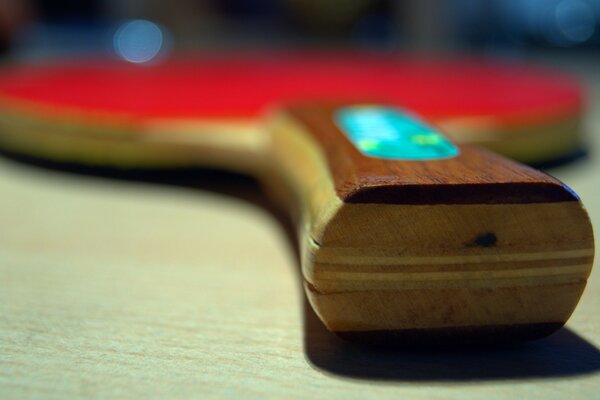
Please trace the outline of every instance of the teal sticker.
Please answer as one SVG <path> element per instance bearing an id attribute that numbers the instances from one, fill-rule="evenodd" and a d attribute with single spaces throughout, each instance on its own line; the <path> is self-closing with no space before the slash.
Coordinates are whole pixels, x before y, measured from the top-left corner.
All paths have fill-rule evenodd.
<path id="1" fill-rule="evenodd" d="M 417 117 L 400 109 L 374 106 L 355 106 L 342 108 L 336 112 L 335 119 L 337 124 L 359 151 L 368 156 L 388 159 L 403 160 L 435 160 L 456 157 L 459 153 L 459 149 L 440 133 Z"/>

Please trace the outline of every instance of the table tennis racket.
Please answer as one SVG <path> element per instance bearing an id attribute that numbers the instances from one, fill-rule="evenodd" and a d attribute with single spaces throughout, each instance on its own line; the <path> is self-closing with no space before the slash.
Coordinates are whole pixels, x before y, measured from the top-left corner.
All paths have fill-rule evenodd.
<path id="1" fill-rule="evenodd" d="M 95 139 L 95 146 L 88 145 L 74 158 L 96 157 L 94 162 L 117 165 L 144 166 L 197 164 L 205 159 L 189 159 L 187 150 L 172 149 L 174 144 L 200 140 L 198 131 L 219 131 L 219 138 L 241 144 L 248 136 L 238 132 L 260 127 L 265 110 L 270 105 L 310 99 L 378 101 L 411 109 L 438 125 L 456 142 L 478 144 L 514 159 L 528 163 L 541 163 L 567 156 L 581 147 L 581 115 L 583 111 L 583 95 L 581 87 L 568 76 L 525 65 L 457 59 L 419 59 L 367 53 L 341 53 L 330 55 L 319 53 L 267 53 L 228 54 L 179 58 L 153 66 L 142 66 L 107 59 L 50 63 L 43 65 L 4 67 L 0 79 L 0 99 L 4 121 L 10 118 L 14 129 L 37 129 L 37 122 L 46 133 L 59 134 L 77 131 L 81 139 Z M 10 138 L 10 146 L 22 146 L 25 152 L 50 152 L 48 147 L 38 148 L 45 140 L 16 143 L 30 139 L 30 134 Z M 125 154 L 126 141 L 161 141 L 161 146 L 136 146 L 132 153 Z M 95 147 L 110 146 L 107 139 L 119 138 L 118 151 L 92 151 Z M 51 117 L 52 123 L 47 125 L 45 117 Z M 76 129 L 83 124 L 85 129 Z"/>
<path id="2" fill-rule="evenodd" d="M 233 170 L 257 176 L 296 218 L 302 252 L 302 268 L 307 297 L 326 326 L 343 337 L 377 341 L 388 338 L 404 343 L 439 339 L 497 341 L 542 337 L 563 325 L 577 304 L 592 266 L 593 242 L 590 222 L 578 197 L 557 179 L 483 149 L 459 143 L 459 138 L 484 144 L 525 160 L 541 160 L 577 145 L 577 127 L 582 107 L 580 89 L 569 80 L 534 68 L 461 61 L 433 62 L 374 56 L 227 55 L 172 61 L 156 66 L 136 66 L 114 61 L 101 61 L 10 67 L 0 72 L 0 145 L 11 151 L 65 161 L 124 167 L 206 166 Z M 444 136 L 444 127 L 455 134 Z"/>

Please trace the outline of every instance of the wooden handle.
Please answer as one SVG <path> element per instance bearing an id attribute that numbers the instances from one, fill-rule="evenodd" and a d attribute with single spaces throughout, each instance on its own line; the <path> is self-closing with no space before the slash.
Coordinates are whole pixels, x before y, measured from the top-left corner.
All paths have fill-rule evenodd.
<path id="1" fill-rule="evenodd" d="M 316 312 L 330 330 L 344 337 L 381 341 L 392 337 L 397 342 L 431 341 L 441 337 L 456 340 L 480 340 L 486 342 L 534 338 L 548 335 L 564 324 L 576 306 L 591 270 L 594 253 L 592 231 L 587 214 L 577 196 L 559 181 L 541 172 L 476 147 L 454 145 L 411 116 L 392 109 L 372 106 L 311 104 L 293 106 L 274 113 L 268 124 L 271 139 L 272 167 L 291 190 L 277 192 L 289 207 L 299 210 L 297 215 L 302 252 L 302 267 L 306 292 Z M 424 144 L 423 154 L 401 154 L 398 160 L 386 148 L 376 157 L 380 140 L 404 127 L 414 130 L 402 139 Z M 365 112 L 375 119 L 374 139 L 361 120 Z M 339 119 L 342 112 L 350 112 L 350 122 Z M 428 153 L 431 143 L 439 147 Z"/>

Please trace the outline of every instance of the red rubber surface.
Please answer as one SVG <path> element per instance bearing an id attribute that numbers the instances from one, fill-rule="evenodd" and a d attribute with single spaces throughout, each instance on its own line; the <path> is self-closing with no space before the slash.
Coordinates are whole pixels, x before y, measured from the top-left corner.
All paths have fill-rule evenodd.
<path id="1" fill-rule="evenodd" d="M 123 114 L 137 118 L 162 117 L 202 118 L 207 117 L 257 117 L 271 104 L 299 100 L 363 100 L 384 101 L 410 108 L 424 116 L 432 118 L 493 116 L 499 120 L 535 120 L 560 117 L 579 112 L 582 106 L 582 93 L 577 83 L 564 76 L 529 66 L 487 63 L 475 60 L 417 60 L 391 56 L 366 54 L 278 54 L 259 53 L 251 54 L 177 58 L 154 66 L 131 64 L 115 60 L 94 60 L 5 68 L 0 70 L 0 98 L 31 102 L 58 110 L 63 108 Z"/>

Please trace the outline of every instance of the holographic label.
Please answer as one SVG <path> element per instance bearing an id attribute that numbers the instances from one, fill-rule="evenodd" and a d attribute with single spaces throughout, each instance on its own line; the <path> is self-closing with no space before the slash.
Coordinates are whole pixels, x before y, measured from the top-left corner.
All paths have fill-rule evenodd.
<path id="1" fill-rule="evenodd" d="M 433 128 L 415 116 L 400 109 L 385 107 L 365 105 L 340 108 L 335 115 L 335 120 L 338 126 L 360 152 L 368 156 L 387 159 L 404 160 L 435 160 L 456 157 L 459 153 L 458 148 Z"/>

